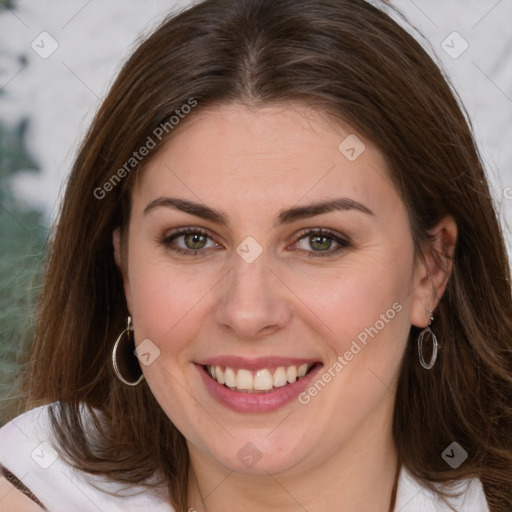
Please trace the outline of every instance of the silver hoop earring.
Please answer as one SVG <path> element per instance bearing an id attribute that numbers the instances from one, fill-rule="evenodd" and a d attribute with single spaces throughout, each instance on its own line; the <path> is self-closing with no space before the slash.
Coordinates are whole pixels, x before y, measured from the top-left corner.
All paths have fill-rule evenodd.
<path id="1" fill-rule="evenodd" d="M 118 379 L 128 386 L 137 386 L 144 378 L 140 365 L 136 356 L 135 355 L 135 345 L 133 337 L 133 328 L 131 318 L 132 317 L 128 316 L 126 329 L 121 332 L 114 345 L 112 353 L 112 360 L 114 371 Z M 123 343 L 123 339 L 125 339 L 124 344 L 127 346 L 122 348 L 122 357 L 120 361 L 118 361 L 118 349 Z"/>
<path id="2" fill-rule="evenodd" d="M 428 326 L 422 330 L 418 338 L 418 346 L 419 360 L 422 367 L 428 370 L 432 369 L 437 359 L 438 347 L 437 337 L 435 335 L 430 326 L 434 318 L 432 315 L 432 310 L 428 309 L 431 316 Z M 423 343 L 424 339 L 427 334 L 429 334 L 432 340 L 432 354 L 431 359 L 429 363 L 425 362 L 423 354 Z"/>

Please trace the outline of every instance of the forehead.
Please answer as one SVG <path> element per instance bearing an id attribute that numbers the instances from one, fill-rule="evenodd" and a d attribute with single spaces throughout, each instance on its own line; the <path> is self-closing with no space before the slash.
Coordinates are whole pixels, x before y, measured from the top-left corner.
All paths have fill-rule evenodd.
<path id="1" fill-rule="evenodd" d="M 273 205 L 292 204 L 307 200 L 345 195 L 371 203 L 382 202 L 385 195 L 398 198 L 391 184 L 383 155 L 370 141 L 343 122 L 334 123 L 320 112 L 299 104 L 286 104 L 252 108 L 239 104 L 230 104 L 199 110 L 184 121 L 180 127 L 147 166 L 137 181 L 133 196 L 150 200 L 165 194 L 187 197 L 220 205 Z"/>

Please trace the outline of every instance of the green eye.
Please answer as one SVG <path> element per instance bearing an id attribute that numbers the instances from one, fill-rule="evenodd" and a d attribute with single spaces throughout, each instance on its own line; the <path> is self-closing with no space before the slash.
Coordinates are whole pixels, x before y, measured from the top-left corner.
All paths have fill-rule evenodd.
<path id="1" fill-rule="evenodd" d="M 317 229 L 313 230 L 308 230 L 302 233 L 296 243 L 297 248 L 307 252 L 309 257 L 323 257 L 335 255 L 337 253 L 351 247 L 350 242 L 340 234 L 323 229 Z"/>
<path id="2" fill-rule="evenodd" d="M 202 234 L 198 233 L 194 233 L 190 234 L 182 235 L 185 245 L 188 249 L 195 250 L 204 248 L 206 246 L 208 237 Z"/>
<path id="3" fill-rule="evenodd" d="M 309 237 L 309 243 L 312 249 L 316 251 L 325 251 L 330 249 L 333 242 L 332 238 L 324 236 L 314 235 Z"/>
<path id="4" fill-rule="evenodd" d="M 207 253 L 209 248 L 215 248 L 220 246 L 215 242 L 214 242 L 209 234 L 197 228 L 185 228 L 163 238 L 161 242 L 165 246 L 176 253 L 186 255 L 198 255 L 201 253 Z"/>
<path id="5" fill-rule="evenodd" d="M 323 229 L 310 229 L 302 233 L 293 247 L 305 252 L 310 257 L 324 257 L 333 256 L 341 251 L 350 248 L 351 244 L 343 235 Z M 197 228 L 190 227 L 178 231 L 162 239 L 161 243 L 169 249 L 178 254 L 189 256 L 207 255 L 211 252 L 207 249 L 213 249 L 221 247 L 212 238 L 208 233 Z"/>

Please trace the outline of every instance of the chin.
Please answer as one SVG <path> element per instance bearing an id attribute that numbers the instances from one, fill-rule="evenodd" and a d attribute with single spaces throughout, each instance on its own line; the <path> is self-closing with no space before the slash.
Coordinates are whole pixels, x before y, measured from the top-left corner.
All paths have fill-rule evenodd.
<path id="1" fill-rule="evenodd" d="M 214 460 L 229 471 L 245 474 L 258 475 L 276 474 L 286 472 L 296 467 L 301 463 L 305 456 L 306 451 L 303 442 L 294 442 L 288 437 L 286 444 L 282 441 L 287 437 L 282 435 L 273 440 L 268 439 L 270 431 L 260 431 L 256 434 L 244 436 L 239 435 L 229 440 L 225 445 L 216 443 L 210 447 L 206 444 L 206 449 Z M 212 444 L 211 437 L 207 443 Z"/>

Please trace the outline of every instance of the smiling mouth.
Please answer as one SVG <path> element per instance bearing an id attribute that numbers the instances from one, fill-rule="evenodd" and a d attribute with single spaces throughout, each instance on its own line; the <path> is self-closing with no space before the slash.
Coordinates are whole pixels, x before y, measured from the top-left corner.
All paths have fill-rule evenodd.
<path id="1" fill-rule="evenodd" d="M 322 363 L 307 363 L 309 364 L 282 366 L 272 368 L 264 368 L 257 370 L 252 370 L 215 365 L 201 365 L 209 377 L 230 390 L 242 393 L 257 394 L 268 393 L 291 384 L 301 379 L 307 375 L 317 366 Z"/>

